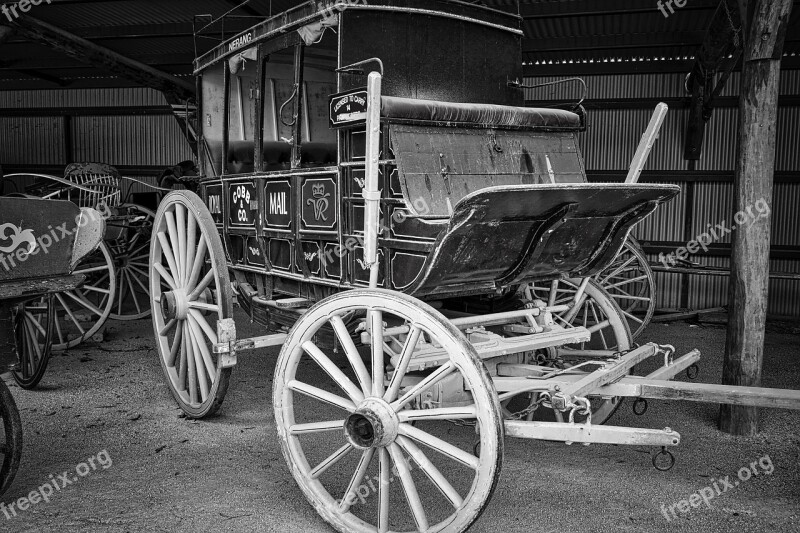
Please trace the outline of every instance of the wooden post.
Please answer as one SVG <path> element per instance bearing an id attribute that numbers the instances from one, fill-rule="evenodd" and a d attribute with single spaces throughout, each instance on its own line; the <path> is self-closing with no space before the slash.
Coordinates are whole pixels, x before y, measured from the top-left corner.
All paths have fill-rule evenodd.
<path id="1" fill-rule="evenodd" d="M 757 203 L 765 201 L 771 206 L 772 202 L 780 71 L 780 63 L 793 0 L 739 0 L 745 44 L 740 103 L 740 127 L 735 181 L 735 209 L 737 213 L 755 210 Z M 730 286 L 730 316 L 723 373 L 723 385 L 760 386 L 768 295 L 771 219 L 747 216 L 747 223 L 737 222 L 733 237 L 733 251 Z M 722 405 L 719 418 L 719 429 L 735 435 L 752 436 L 758 432 L 757 408 Z"/>

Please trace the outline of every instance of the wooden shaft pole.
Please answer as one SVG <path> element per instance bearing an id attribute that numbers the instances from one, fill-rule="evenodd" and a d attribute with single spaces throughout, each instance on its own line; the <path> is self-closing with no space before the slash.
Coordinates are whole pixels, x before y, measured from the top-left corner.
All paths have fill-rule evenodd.
<path id="1" fill-rule="evenodd" d="M 735 182 L 736 220 L 730 286 L 730 316 L 723 372 L 723 385 L 759 386 L 761 380 L 768 295 L 771 218 L 737 214 L 755 210 L 757 205 L 772 204 L 776 141 L 776 132 L 781 56 L 793 0 L 740 0 L 746 37 L 740 103 L 740 126 Z M 722 405 L 719 418 L 719 429 L 735 435 L 752 436 L 758 432 L 758 411 L 753 407 Z"/>

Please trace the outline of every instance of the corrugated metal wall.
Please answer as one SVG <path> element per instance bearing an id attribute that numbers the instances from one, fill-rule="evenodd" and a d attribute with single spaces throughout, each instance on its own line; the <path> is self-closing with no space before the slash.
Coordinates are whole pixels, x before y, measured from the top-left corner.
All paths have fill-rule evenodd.
<path id="1" fill-rule="evenodd" d="M 684 104 L 670 111 L 643 177 L 644 181 L 679 184 L 685 191 L 639 227 L 636 232 L 639 238 L 650 243 L 685 243 L 723 221 L 733 225 L 733 177 L 738 129 L 738 106 L 729 98 L 738 96 L 740 73 L 734 73 L 721 95 L 722 103 L 707 126 L 702 158 L 692 172 L 683 155 L 688 110 Z M 685 73 L 657 73 L 629 75 L 590 75 L 582 77 L 588 84 L 589 128 L 580 140 L 590 179 L 600 179 L 604 176 L 625 174 L 657 101 L 661 99 L 677 102 L 686 97 L 684 89 Z M 782 103 L 779 111 L 776 170 L 783 178 L 776 183 L 772 209 L 773 231 L 773 246 L 800 248 L 800 108 Z M 728 278 L 713 276 L 686 276 L 659 272 L 659 307 L 700 309 L 726 306 L 728 301 Z M 771 280 L 769 313 L 782 316 L 800 316 L 800 281 Z M 549 105 L 553 102 L 577 101 L 582 89 L 575 82 L 525 91 L 529 105 Z M 800 71 L 784 71 L 781 80 L 781 95 L 797 97 L 800 93 Z M 694 255 L 691 260 L 711 267 L 730 268 L 730 258 L 718 255 Z M 772 272 L 800 272 L 800 261 L 793 259 L 772 259 Z M 528 77 L 525 84 L 534 85 L 567 78 L 563 77 Z M 726 235 L 717 244 L 730 244 L 731 237 Z M 685 296 L 684 283 L 688 283 L 688 301 Z M 687 219 L 692 221 L 692 228 L 686 228 Z"/>
<path id="2" fill-rule="evenodd" d="M 64 167 L 69 161 L 81 161 L 104 162 L 155 182 L 155 178 L 165 168 L 194 157 L 176 120 L 169 112 L 169 107 L 160 92 L 143 88 L 117 88 L 109 89 L 45 90 L 31 91 L 0 91 L 0 162 L 3 166 L 33 172 L 51 167 Z M 11 116 L 27 109 L 35 111 L 35 117 Z M 67 137 L 71 140 L 71 155 L 67 155 Z M 48 117 L 49 109 L 54 113 Z"/>

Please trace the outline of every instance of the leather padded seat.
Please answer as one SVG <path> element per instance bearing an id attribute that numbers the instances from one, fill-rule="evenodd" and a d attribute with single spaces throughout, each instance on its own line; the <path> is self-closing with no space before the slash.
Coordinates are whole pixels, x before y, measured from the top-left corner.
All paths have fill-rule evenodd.
<path id="1" fill-rule="evenodd" d="M 480 126 L 490 128 L 516 128 L 529 129 L 579 131 L 584 127 L 581 118 L 578 114 L 566 110 L 543 108 L 531 108 L 483 104 L 467 104 L 383 96 L 381 105 L 382 116 L 390 120 L 417 122 L 445 123 L 451 126 L 465 125 Z"/>

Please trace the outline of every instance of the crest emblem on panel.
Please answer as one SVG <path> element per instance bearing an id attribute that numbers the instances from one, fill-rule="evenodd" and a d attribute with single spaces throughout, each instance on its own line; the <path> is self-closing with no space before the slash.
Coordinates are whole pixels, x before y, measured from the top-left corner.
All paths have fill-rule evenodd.
<path id="1" fill-rule="evenodd" d="M 302 192 L 303 208 L 302 219 L 305 227 L 311 229 L 319 229 L 330 230 L 335 228 L 337 220 L 336 205 L 332 200 L 335 196 L 336 190 L 336 185 L 333 179 L 329 178 L 321 179 L 309 179 L 304 182 Z"/>

